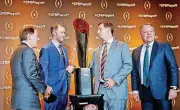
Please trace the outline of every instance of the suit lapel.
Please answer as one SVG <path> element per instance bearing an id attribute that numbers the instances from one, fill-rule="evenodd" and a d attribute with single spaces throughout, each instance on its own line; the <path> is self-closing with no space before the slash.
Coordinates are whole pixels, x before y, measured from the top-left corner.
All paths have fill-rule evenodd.
<path id="1" fill-rule="evenodd" d="M 157 53 L 158 48 L 158 44 L 155 40 L 152 48 L 152 49 L 150 61 L 150 64 L 149 69 L 151 69 L 153 61 Z"/>
<path id="2" fill-rule="evenodd" d="M 141 47 L 138 47 L 136 55 L 137 55 L 137 62 L 139 75 L 142 76 L 140 75 L 141 73 L 141 67 L 140 60 L 141 52 L 143 45 L 139 46 Z"/>
<path id="3" fill-rule="evenodd" d="M 112 53 L 113 55 L 114 50 L 118 43 L 118 41 L 114 40 L 113 41 L 110 47 L 108 52 L 106 64 L 107 64 L 108 59 L 111 58 Z"/>

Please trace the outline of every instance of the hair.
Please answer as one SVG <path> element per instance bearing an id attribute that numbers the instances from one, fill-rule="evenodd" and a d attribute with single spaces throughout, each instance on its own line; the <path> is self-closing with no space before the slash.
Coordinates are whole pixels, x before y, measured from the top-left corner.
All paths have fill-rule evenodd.
<path id="1" fill-rule="evenodd" d="M 114 27 L 112 23 L 107 21 L 104 21 L 100 23 L 99 22 L 98 26 L 102 24 L 103 24 L 105 28 L 110 28 L 111 30 L 112 36 L 114 32 Z"/>
<path id="2" fill-rule="evenodd" d="M 31 26 L 24 26 L 26 27 L 22 28 L 19 34 L 19 37 L 20 41 L 27 40 L 28 33 L 29 34 L 34 34 L 35 32 L 35 27 Z"/>
<path id="3" fill-rule="evenodd" d="M 53 37 L 53 32 L 58 29 L 58 26 L 65 27 L 60 23 L 55 23 L 57 24 L 53 24 L 50 29 L 51 34 Z"/>
<path id="4" fill-rule="evenodd" d="M 148 23 L 141 25 L 139 31 L 141 31 L 144 26 L 151 26 L 154 30 L 154 26 L 152 24 Z"/>

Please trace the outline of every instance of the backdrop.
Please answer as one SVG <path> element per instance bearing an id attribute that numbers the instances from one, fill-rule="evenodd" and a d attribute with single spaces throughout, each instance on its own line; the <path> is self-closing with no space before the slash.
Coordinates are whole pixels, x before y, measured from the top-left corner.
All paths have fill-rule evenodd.
<path id="1" fill-rule="evenodd" d="M 51 40 L 50 27 L 53 23 L 60 22 L 65 25 L 66 31 L 66 37 L 65 43 L 68 49 L 70 62 L 78 67 L 76 48 L 76 44 L 75 35 L 72 23 L 75 18 L 82 18 L 86 20 L 90 25 L 89 39 L 88 50 L 88 64 L 90 60 L 94 49 L 95 48 L 102 43 L 97 36 L 97 26 L 99 22 L 105 21 L 109 21 L 113 23 L 115 28 L 115 39 L 128 43 L 129 47 L 131 51 L 142 43 L 139 34 L 139 28 L 141 24 L 147 23 L 151 23 L 154 25 L 156 32 L 156 37 L 157 41 L 170 43 L 175 54 L 178 65 L 180 65 L 180 52 L 179 48 L 180 42 L 180 31 L 179 27 L 180 11 L 180 0 L 0 0 L 0 110 L 10 110 L 11 100 L 11 88 L 12 88 L 10 67 L 9 65 L 11 56 L 13 52 L 16 48 L 19 43 L 19 39 L 18 37 L 19 31 L 22 27 L 27 25 L 34 26 L 39 29 L 39 35 L 40 39 L 38 47 L 35 51 L 38 58 L 39 56 L 39 50 L 47 43 Z M 130 76 L 128 76 L 129 92 L 129 98 L 127 106 L 129 110 L 140 110 L 140 103 L 136 103 L 132 98 L 132 94 L 130 80 Z M 173 100 L 173 106 L 174 110 L 180 109 L 180 96 L 175 100 Z M 70 94 L 74 94 L 74 76 L 72 75 L 71 87 Z M 42 96 L 39 97 L 42 99 Z M 40 101 L 43 103 L 43 100 Z"/>

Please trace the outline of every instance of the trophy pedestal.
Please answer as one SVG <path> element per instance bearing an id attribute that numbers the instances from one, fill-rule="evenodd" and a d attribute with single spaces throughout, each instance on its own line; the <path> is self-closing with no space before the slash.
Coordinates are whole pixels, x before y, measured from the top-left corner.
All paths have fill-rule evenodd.
<path id="1" fill-rule="evenodd" d="M 75 94 L 78 95 L 92 95 L 93 93 L 93 85 L 92 76 L 93 78 L 92 73 L 92 69 L 90 68 L 76 68 L 75 71 L 75 76 L 74 74 L 75 82 Z"/>

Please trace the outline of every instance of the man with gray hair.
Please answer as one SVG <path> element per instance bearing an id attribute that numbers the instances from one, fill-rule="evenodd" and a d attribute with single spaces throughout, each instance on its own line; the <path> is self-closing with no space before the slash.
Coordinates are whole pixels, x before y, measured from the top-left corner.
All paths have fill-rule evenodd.
<path id="1" fill-rule="evenodd" d="M 140 28 L 140 34 L 142 41 L 143 39 L 143 44 L 135 49 L 133 50 L 132 57 L 133 65 L 133 69 L 131 73 L 132 88 L 134 96 L 135 101 L 139 101 L 140 98 L 141 100 L 141 105 L 143 110 L 172 110 L 172 102 L 171 100 L 176 98 L 178 90 L 177 91 L 178 83 L 178 68 L 174 54 L 172 49 L 169 43 L 158 43 L 155 39 L 155 32 L 154 27 L 150 24 L 143 24 Z"/>
<path id="2" fill-rule="evenodd" d="M 12 77 L 12 109 L 15 110 L 39 110 L 41 109 L 40 104 L 38 93 L 38 91 L 42 94 L 43 94 L 45 99 L 47 99 L 49 96 L 52 90 L 52 88 L 48 86 L 44 83 L 43 82 L 40 77 L 39 65 L 34 52 L 33 49 L 37 47 L 37 44 L 39 39 L 37 30 L 33 27 L 24 27 L 20 32 L 19 36 L 21 43 L 14 52 L 12 56 L 10 61 L 10 65 Z"/>

